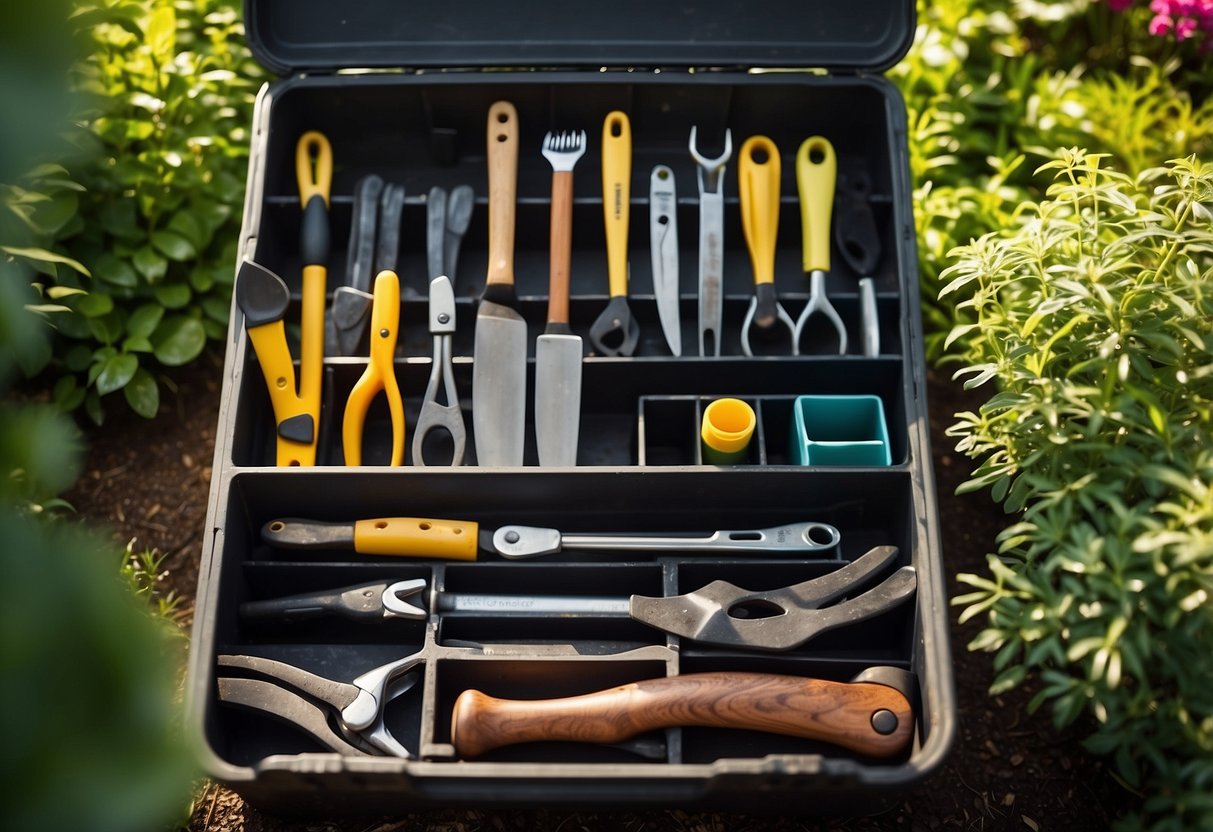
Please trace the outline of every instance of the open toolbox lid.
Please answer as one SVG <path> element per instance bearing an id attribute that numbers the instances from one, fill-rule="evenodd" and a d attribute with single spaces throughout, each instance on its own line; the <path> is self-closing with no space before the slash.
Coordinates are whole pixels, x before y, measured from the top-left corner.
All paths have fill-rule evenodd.
<path id="1" fill-rule="evenodd" d="M 840 4 L 833 0 L 783 0 L 754 4 L 726 0 L 704 3 L 670 3 L 651 0 L 512 0 L 505 2 L 454 0 L 406 3 L 399 0 L 245 0 L 245 22 L 248 41 L 261 64 L 279 73 L 365 68 L 556 67 L 749 67 L 826 68 L 838 71 L 883 71 L 897 62 L 913 42 L 915 0 L 868 0 Z"/>

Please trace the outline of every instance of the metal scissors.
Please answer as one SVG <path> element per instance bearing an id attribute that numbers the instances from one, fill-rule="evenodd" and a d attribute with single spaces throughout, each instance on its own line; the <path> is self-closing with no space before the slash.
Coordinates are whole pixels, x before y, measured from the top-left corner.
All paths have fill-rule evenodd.
<path id="1" fill-rule="evenodd" d="M 388 404 L 392 428 L 391 466 L 402 466 L 405 437 L 405 420 L 403 403 L 395 374 L 394 359 L 400 316 L 400 283 L 395 271 L 385 270 L 379 273 L 375 280 L 371 316 L 371 344 L 368 364 L 362 376 L 354 386 L 347 401 L 343 421 L 343 449 L 346 466 L 361 466 L 363 429 L 370 404 L 379 392 L 384 392 Z"/>
<path id="2" fill-rule="evenodd" d="M 451 466 L 463 465 L 466 443 L 466 431 L 452 369 L 452 336 L 456 327 L 454 290 L 448 277 L 440 275 L 431 280 L 429 299 L 429 329 L 434 338 L 431 371 L 422 406 L 415 429 L 412 450 L 414 465 L 425 467 L 423 450 L 426 437 L 431 430 L 438 429 L 447 430 L 454 444 Z M 439 404 L 437 400 L 440 383 L 444 390 L 446 405 Z"/>

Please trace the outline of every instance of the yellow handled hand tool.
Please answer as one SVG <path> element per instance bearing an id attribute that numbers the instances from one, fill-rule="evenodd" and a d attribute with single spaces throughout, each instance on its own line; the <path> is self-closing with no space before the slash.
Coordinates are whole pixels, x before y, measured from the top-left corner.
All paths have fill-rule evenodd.
<path id="1" fill-rule="evenodd" d="M 742 331 L 742 346 L 745 356 L 753 356 L 750 340 L 751 329 L 756 326 L 763 335 L 773 335 L 777 324 L 784 324 L 790 336 L 794 331 L 794 322 L 778 301 L 774 283 L 776 242 L 778 233 L 781 165 L 779 150 L 772 140 L 764 136 L 753 136 L 744 143 L 740 151 L 739 172 L 740 207 L 744 234 L 749 251 L 754 274 L 755 292 L 744 319 Z M 793 338 L 791 355 L 798 355 L 798 349 Z"/>
<path id="2" fill-rule="evenodd" d="M 607 245 L 609 288 L 610 299 L 607 306 L 591 326 L 588 336 L 599 354 L 607 356 L 632 356 L 639 342 L 639 326 L 632 314 L 627 302 L 629 274 L 627 258 L 630 209 L 630 187 L 632 152 L 630 121 L 623 111 L 613 111 L 605 118 L 602 136 L 602 177 L 605 232 Z"/>
<path id="3" fill-rule="evenodd" d="M 290 302 L 290 292 L 284 281 L 268 269 L 246 260 L 238 272 L 235 289 L 236 301 L 244 315 L 246 326 L 267 384 L 276 425 L 276 465 L 281 466 L 311 466 L 315 464 L 323 369 L 326 266 L 329 250 L 328 202 L 332 173 L 332 152 L 328 141 L 320 132 L 307 132 L 298 142 L 296 160 L 303 217 L 301 237 L 303 268 L 301 349 L 298 392 L 293 361 L 286 340 L 283 321 Z"/>
<path id="4" fill-rule="evenodd" d="M 362 464 L 362 437 L 366 416 L 371 402 L 382 391 L 387 399 L 392 427 L 392 445 L 390 466 L 402 465 L 406 430 L 403 403 L 395 374 L 394 357 L 398 334 L 400 311 L 400 288 L 398 276 L 392 271 L 384 270 L 377 275 L 374 286 L 371 316 L 369 361 L 365 371 L 353 388 L 347 401 L 343 421 L 343 451 L 346 465 L 357 466 Z"/>
<path id="5" fill-rule="evenodd" d="M 807 138 L 800 146 L 795 160 L 801 213 L 803 249 L 803 270 L 810 273 L 810 297 L 796 324 L 794 338 L 798 346 L 807 323 L 814 314 L 820 312 L 832 323 L 839 339 L 839 354 L 846 354 L 848 341 L 846 329 L 840 317 L 828 299 L 826 292 L 826 275 L 830 268 L 830 231 L 836 182 L 837 163 L 834 148 L 828 140 L 820 136 Z"/>

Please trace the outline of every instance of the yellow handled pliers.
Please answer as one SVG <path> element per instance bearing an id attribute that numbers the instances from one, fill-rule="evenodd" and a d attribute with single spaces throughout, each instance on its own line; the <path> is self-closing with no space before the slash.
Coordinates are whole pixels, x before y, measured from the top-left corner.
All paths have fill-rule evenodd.
<path id="1" fill-rule="evenodd" d="M 347 401 L 343 421 L 343 450 L 346 466 L 361 466 L 362 452 L 362 437 L 366 416 L 371 403 L 380 392 L 384 393 L 388 404 L 392 428 L 391 466 L 400 466 L 403 462 L 406 429 L 403 403 L 395 374 L 394 359 L 400 316 L 400 286 L 398 277 L 394 271 L 384 270 L 377 275 L 374 285 L 371 316 L 369 361 L 365 371 L 353 388 Z"/>

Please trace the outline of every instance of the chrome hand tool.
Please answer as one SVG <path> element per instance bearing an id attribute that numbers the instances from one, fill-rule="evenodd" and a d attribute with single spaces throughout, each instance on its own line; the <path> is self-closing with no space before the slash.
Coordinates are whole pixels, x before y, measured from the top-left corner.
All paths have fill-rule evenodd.
<path id="1" fill-rule="evenodd" d="M 784 325 L 791 340 L 791 355 L 798 355 L 798 346 L 794 337 L 794 323 L 778 300 L 775 285 L 775 259 L 779 214 L 781 163 L 778 149 L 774 142 L 765 136 L 753 136 L 744 143 L 740 152 L 739 179 L 741 218 L 754 274 L 755 290 L 743 322 L 741 341 L 744 355 L 753 356 L 750 338 L 752 328 L 757 327 L 762 336 L 775 337 L 777 324 Z"/>
<path id="2" fill-rule="evenodd" d="M 391 756 L 408 758 L 412 755 L 389 731 L 384 722 L 385 706 L 420 681 L 419 673 L 409 672 L 423 661 L 421 654 L 415 654 L 372 669 L 348 683 L 329 679 L 284 662 L 250 655 L 220 655 L 217 661 L 219 669 L 217 683 L 218 701 L 271 715 L 305 732 L 332 751 L 353 756 Z"/>
<path id="3" fill-rule="evenodd" d="M 545 332 L 537 338 L 535 358 L 535 426 L 539 463 L 543 466 L 576 466 L 579 435 L 583 351 L 581 338 L 573 333 L 569 324 L 569 305 L 573 192 L 573 169 L 586 149 L 586 133 L 582 131 L 576 133 L 546 134 L 541 152 L 553 167 L 550 231 L 550 271 L 548 317 Z"/>
<path id="4" fill-rule="evenodd" d="M 704 672 L 642 680 L 610 689 L 559 699 L 537 700 L 508 700 L 491 697 L 478 690 L 465 690 L 455 701 L 451 722 L 451 741 L 460 757 L 473 758 L 505 745 L 541 741 L 616 743 L 645 732 L 674 727 L 695 726 L 752 730 L 824 741 L 873 758 L 891 758 L 905 751 L 914 734 L 914 719 L 909 697 L 915 683 L 911 674 L 898 668 L 879 667 L 862 672 L 848 683 L 786 675 L 746 672 Z"/>
<path id="5" fill-rule="evenodd" d="M 486 138 L 489 190 L 489 259 L 485 290 L 478 308 L 475 330 L 473 376 L 473 420 L 477 461 L 480 466 L 522 466 L 524 453 L 526 401 L 527 324 L 518 311 L 513 266 L 519 126 L 517 112 L 510 102 L 497 101 L 489 109 Z"/>
<path id="6" fill-rule="evenodd" d="M 630 184 L 632 153 L 630 123 L 626 114 L 620 111 L 613 111 L 605 118 L 602 136 L 602 175 L 604 220 L 607 248 L 610 301 L 591 327 L 588 335 L 596 350 L 605 356 L 632 356 L 639 340 L 639 327 L 627 303 L 629 276 L 627 252 L 630 211 Z"/>
<path id="7" fill-rule="evenodd" d="M 433 337 L 431 372 L 414 432 L 412 455 L 414 465 L 425 467 L 424 444 L 429 433 L 435 429 L 447 431 L 453 443 L 451 466 L 463 465 L 466 447 L 466 431 L 452 369 L 452 339 L 456 326 L 456 312 L 453 288 L 447 276 L 441 275 L 431 280 L 429 292 L 429 330 Z M 447 404 L 439 404 L 438 397 L 440 388 Z"/>
<path id="8" fill-rule="evenodd" d="M 723 304 L 724 208 L 723 184 L 726 164 L 732 154 L 731 130 L 726 130 L 723 154 L 713 160 L 702 156 L 697 149 L 697 127 L 692 127 L 689 143 L 690 154 L 698 165 L 699 207 L 700 220 L 699 235 L 699 355 L 720 357 Z"/>
<path id="9" fill-rule="evenodd" d="M 663 331 L 672 354 L 680 357 L 682 350 L 679 299 L 679 261 L 677 219 L 677 202 L 673 172 L 668 166 L 658 165 L 653 169 L 650 179 L 650 237 L 653 281 L 656 303 Z"/>
<path id="10" fill-rule="evenodd" d="M 416 579 L 386 584 L 374 583 L 241 605 L 241 615 L 250 618 L 297 618 L 328 614 L 366 621 L 393 618 L 425 620 L 430 613 L 445 616 L 539 616 L 565 618 L 629 618 L 659 630 L 703 644 L 775 652 L 791 650 L 828 631 L 873 618 L 909 600 L 916 591 L 916 573 L 912 566 L 902 566 L 867 591 L 861 591 L 897 561 L 898 548 L 880 545 L 829 574 L 779 589 L 752 591 L 718 580 L 687 594 L 668 597 L 631 596 L 627 597 L 565 595 L 513 595 L 436 592 L 416 606 L 408 601 L 425 595 L 425 581 Z"/>
<path id="11" fill-rule="evenodd" d="M 796 324 L 794 338 L 798 346 L 810 317 L 819 312 L 831 322 L 837 333 L 839 341 L 838 354 L 846 354 L 848 341 L 846 329 L 840 317 L 828 299 L 826 291 L 826 277 L 830 267 L 830 231 L 836 176 L 836 158 L 833 146 L 826 138 L 815 136 L 805 140 L 798 150 L 796 162 L 802 225 L 803 259 L 804 270 L 810 273 L 810 297 Z"/>
<path id="12" fill-rule="evenodd" d="M 368 519 L 351 522 L 324 522 L 293 518 L 276 519 L 262 526 L 261 539 L 269 545 L 290 549 L 351 549 L 364 554 L 475 560 L 477 548 L 507 559 L 525 559 L 555 554 L 565 550 L 586 551 L 641 552 L 664 554 L 692 553 L 757 556 L 802 555 L 835 552 L 842 535 L 833 525 L 810 521 L 757 530 L 724 530 L 704 536 L 684 534 L 565 534 L 555 529 L 518 525 L 503 526 L 494 531 L 481 529 L 478 522 L 405 517 Z"/>
<path id="13" fill-rule="evenodd" d="M 371 283 L 374 271 L 376 233 L 380 202 L 384 189 L 382 177 L 372 174 L 359 178 L 354 190 L 345 279 L 345 285 L 335 288 L 329 316 L 326 320 L 326 353 L 338 355 L 357 355 L 372 302 Z"/>
<path id="14" fill-rule="evenodd" d="M 470 186 L 461 185 L 448 192 L 440 187 L 431 188 L 427 197 L 427 265 L 430 280 L 443 275 L 449 279 L 453 287 L 456 279 L 457 263 L 461 241 L 469 226 L 475 200 L 474 191 Z"/>

